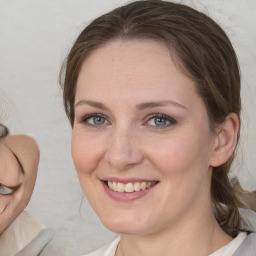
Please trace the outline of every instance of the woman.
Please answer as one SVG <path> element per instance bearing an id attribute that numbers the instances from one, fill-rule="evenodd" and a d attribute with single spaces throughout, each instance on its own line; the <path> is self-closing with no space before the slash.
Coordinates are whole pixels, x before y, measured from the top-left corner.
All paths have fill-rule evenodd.
<path id="1" fill-rule="evenodd" d="M 240 76 L 236 55 L 230 42 L 223 30 L 212 20 L 205 15 L 184 5 L 161 1 L 136 1 L 114 10 L 96 19 L 81 32 L 67 58 L 63 83 L 65 110 L 73 128 L 72 141 L 72 155 L 81 185 L 86 197 L 105 226 L 120 235 L 114 242 L 89 255 L 181 255 L 213 256 L 222 255 L 255 255 L 256 249 L 255 227 L 250 223 L 245 232 L 243 228 L 243 221 L 238 209 L 243 203 L 238 200 L 229 180 L 228 176 L 239 136 L 241 103 L 240 98 Z"/>

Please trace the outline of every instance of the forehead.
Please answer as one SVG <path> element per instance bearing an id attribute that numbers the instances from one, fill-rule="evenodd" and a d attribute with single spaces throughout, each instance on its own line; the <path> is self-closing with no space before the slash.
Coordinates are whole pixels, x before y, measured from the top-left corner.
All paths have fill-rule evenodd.
<path id="1" fill-rule="evenodd" d="M 165 70 L 159 68 L 159 64 L 167 65 L 172 63 L 170 52 L 164 44 L 153 40 L 146 39 L 142 40 L 134 39 L 132 40 L 115 40 L 109 42 L 92 52 L 85 60 L 80 71 L 78 82 L 79 83 L 82 78 L 81 73 L 86 74 L 88 79 L 93 75 L 94 81 L 96 75 L 99 79 L 106 78 L 121 78 L 124 76 L 129 79 L 129 75 L 138 78 L 153 70 L 155 74 Z"/>
<path id="2" fill-rule="evenodd" d="M 118 40 L 112 41 L 91 53 L 82 65 L 78 78 L 76 96 L 76 102 L 80 100 L 85 96 L 91 97 L 92 95 L 96 99 L 101 97 L 119 100 L 136 97 L 141 102 L 146 96 L 148 100 L 153 101 L 163 97 L 168 101 L 168 97 L 175 97 L 176 100 L 187 101 L 191 94 L 197 94 L 195 87 L 195 83 L 181 71 L 174 62 L 169 49 L 163 43 L 149 39 L 143 40 L 134 39 L 132 40 Z"/>

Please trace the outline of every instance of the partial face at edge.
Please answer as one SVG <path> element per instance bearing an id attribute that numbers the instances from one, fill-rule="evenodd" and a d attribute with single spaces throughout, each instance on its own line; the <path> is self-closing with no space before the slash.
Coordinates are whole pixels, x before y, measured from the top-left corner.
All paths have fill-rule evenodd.
<path id="1" fill-rule="evenodd" d="M 134 234 L 146 234 L 158 231 L 186 219 L 198 218 L 208 212 L 211 206 L 210 195 L 210 181 L 211 175 L 210 160 L 214 145 L 214 137 L 210 131 L 208 118 L 204 104 L 196 91 L 194 82 L 188 78 L 178 70 L 172 61 L 169 51 L 165 46 L 157 42 L 149 40 L 141 40 L 121 41 L 117 40 L 109 43 L 91 54 L 85 61 L 82 67 L 78 78 L 75 102 L 75 116 L 72 140 L 72 155 L 81 185 L 87 198 L 105 226 L 114 232 Z M 148 185 L 148 189 L 143 190 L 144 182 Z M 117 192 L 124 189 L 131 192 Z"/>
<path id="2" fill-rule="evenodd" d="M 14 193 L 7 195 L 0 194 L 0 235 L 24 209 L 28 203 L 32 194 L 35 183 L 39 160 L 39 150 L 35 141 L 30 137 L 23 135 L 10 135 L 0 140 L 0 183 L 8 187 L 14 188 Z"/>

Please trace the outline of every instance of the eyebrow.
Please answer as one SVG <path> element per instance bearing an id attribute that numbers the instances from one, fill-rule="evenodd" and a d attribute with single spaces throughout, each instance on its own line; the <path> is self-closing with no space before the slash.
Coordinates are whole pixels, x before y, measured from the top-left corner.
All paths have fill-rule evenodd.
<path id="1" fill-rule="evenodd" d="M 163 106 L 172 105 L 179 108 L 186 109 L 187 109 L 187 107 L 175 101 L 169 100 L 165 100 L 167 101 L 155 101 L 142 103 L 137 105 L 136 108 L 136 109 L 140 111 L 146 109 Z M 80 106 L 86 104 L 90 106 L 104 110 L 109 110 L 109 108 L 102 103 L 94 101 L 88 100 L 80 100 L 79 102 L 75 104 L 75 107 Z"/>
<path id="2" fill-rule="evenodd" d="M 169 100 L 165 100 L 167 101 L 162 101 L 150 102 L 142 103 L 136 106 L 137 111 L 138 110 L 141 110 L 148 109 L 156 107 L 172 105 L 179 108 L 186 109 L 187 109 L 187 107 L 175 101 Z"/>
<path id="3" fill-rule="evenodd" d="M 107 107 L 103 104 L 99 102 L 88 100 L 80 100 L 79 102 L 75 104 L 75 108 L 76 107 L 86 104 L 90 106 L 104 110 L 109 110 L 108 107 Z"/>

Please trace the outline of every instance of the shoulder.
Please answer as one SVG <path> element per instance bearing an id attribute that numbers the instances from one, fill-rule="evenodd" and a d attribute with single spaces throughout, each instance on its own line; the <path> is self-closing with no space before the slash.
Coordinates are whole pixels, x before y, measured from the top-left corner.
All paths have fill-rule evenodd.
<path id="1" fill-rule="evenodd" d="M 83 256 L 114 256 L 115 254 L 116 249 L 118 244 L 120 240 L 120 237 L 117 238 L 112 242 L 106 245 L 99 249 L 97 249 L 97 250 Z"/>
<path id="2" fill-rule="evenodd" d="M 54 233 L 53 230 L 49 229 L 45 229 L 41 231 L 40 231 L 38 235 L 28 244 L 21 250 L 14 256 L 20 256 L 37 255 L 42 255 L 40 254 L 44 249 L 47 245 L 48 245 L 52 238 Z"/>
<path id="3" fill-rule="evenodd" d="M 240 255 L 247 256 L 255 256 L 256 254 L 256 213 L 252 211 L 245 209 L 240 209 L 240 212 L 243 218 L 244 222 L 241 228 L 242 230 L 247 231 L 248 235 L 234 254 L 233 256 L 242 256 Z"/>
<path id="4" fill-rule="evenodd" d="M 247 236 L 243 242 L 237 250 L 233 255 L 234 256 L 242 256 L 240 255 L 247 256 L 255 256 L 256 250 L 256 233 L 251 233 L 247 235 Z"/>
<path id="5" fill-rule="evenodd" d="M 246 209 L 240 208 L 239 210 L 241 215 L 243 219 L 243 222 L 241 226 L 241 230 L 244 231 L 250 232 L 252 233 L 256 233 L 256 214 L 255 212 L 248 209 Z"/>

